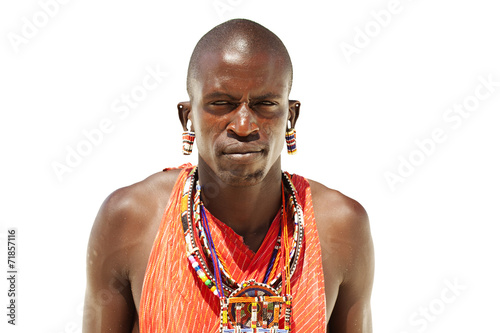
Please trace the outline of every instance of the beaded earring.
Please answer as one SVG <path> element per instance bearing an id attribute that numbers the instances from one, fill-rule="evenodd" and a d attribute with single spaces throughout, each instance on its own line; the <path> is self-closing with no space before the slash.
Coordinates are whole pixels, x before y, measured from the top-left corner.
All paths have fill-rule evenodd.
<path id="1" fill-rule="evenodd" d="M 184 131 L 182 135 L 183 147 L 182 145 L 184 155 L 190 155 L 192 152 L 194 142 L 195 138 L 195 132 L 191 131 Z"/>
<path id="2" fill-rule="evenodd" d="M 287 150 L 289 155 L 293 155 L 296 154 L 297 150 L 296 139 L 296 130 L 293 128 L 292 128 L 288 130 L 287 129 L 285 137 L 286 139 Z"/>

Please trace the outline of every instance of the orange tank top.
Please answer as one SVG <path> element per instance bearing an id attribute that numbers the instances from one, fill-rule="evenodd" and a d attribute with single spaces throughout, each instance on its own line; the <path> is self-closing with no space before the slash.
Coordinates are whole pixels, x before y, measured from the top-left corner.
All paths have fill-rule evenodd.
<path id="1" fill-rule="evenodd" d="M 220 318 L 220 301 L 199 279 L 187 259 L 185 241 L 181 221 L 181 200 L 186 179 L 193 166 L 185 165 L 178 178 L 163 216 L 150 256 L 144 280 L 139 311 L 140 333 L 170 333 L 179 332 L 192 333 L 196 332 L 211 333 L 219 332 Z M 303 210 L 304 216 L 304 237 L 302 249 L 295 273 L 291 281 L 292 302 L 291 333 L 326 332 L 326 314 L 323 272 L 319 239 L 315 221 L 309 184 L 305 178 L 293 174 L 292 180 L 297 192 L 297 199 Z M 279 215 L 275 218 L 259 250 L 255 254 L 244 243 L 243 238 L 213 216 L 208 214 L 212 238 L 231 275 L 236 281 L 263 280 L 279 230 Z"/>

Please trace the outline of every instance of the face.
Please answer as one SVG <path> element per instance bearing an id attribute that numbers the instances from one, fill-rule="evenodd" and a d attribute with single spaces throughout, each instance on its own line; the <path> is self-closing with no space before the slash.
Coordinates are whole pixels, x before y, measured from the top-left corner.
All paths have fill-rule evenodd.
<path id="1" fill-rule="evenodd" d="M 200 168 L 203 163 L 210 168 L 213 173 L 224 182 L 236 186 L 247 186 L 261 182 L 272 168 L 281 170 L 280 155 L 284 145 L 287 122 L 293 115 L 289 107 L 288 95 L 289 87 L 289 73 L 280 58 L 264 53 L 250 55 L 235 51 L 227 51 L 216 54 L 205 54 L 200 61 L 200 70 L 192 86 L 192 98 L 188 118 L 192 121 L 195 132 L 200 161 Z"/>

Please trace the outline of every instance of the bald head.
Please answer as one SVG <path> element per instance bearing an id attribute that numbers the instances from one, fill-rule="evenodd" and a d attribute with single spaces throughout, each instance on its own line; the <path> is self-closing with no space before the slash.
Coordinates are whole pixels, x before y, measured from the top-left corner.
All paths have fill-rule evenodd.
<path id="1" fill-rule="evenodd" d="M 205 56 L 218 56 L 226 58 L 231 57 L 236 61 L 249 58 L 256 54 L 260 54 L 264 53 L 278 60 L 283 63 L 289 76 L 289 83 L 288 92 L 291 88 L 293 73 L 291 60 L 285 46 L 279 38 L 272 32 L 258 23 L 244 19 L 235 19 L 223 23 L 215 27 L 203 36 L 197 44 L 192 54 L 189 65 L 187 79 L 187 89 L 190 99 L 192 99 L 193 85 L 195 80 L 198 79 L 203 68 L 201 59 Z"/>

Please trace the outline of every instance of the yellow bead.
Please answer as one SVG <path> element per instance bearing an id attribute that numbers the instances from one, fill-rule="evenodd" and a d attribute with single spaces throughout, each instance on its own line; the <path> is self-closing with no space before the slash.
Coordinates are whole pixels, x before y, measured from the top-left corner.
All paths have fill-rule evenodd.
<path id="1" fill-rule="evenodd" d="M 226 324 L 227 322 L 227 311 L 224 310 L 223 313 L 223 323 Z"/>

